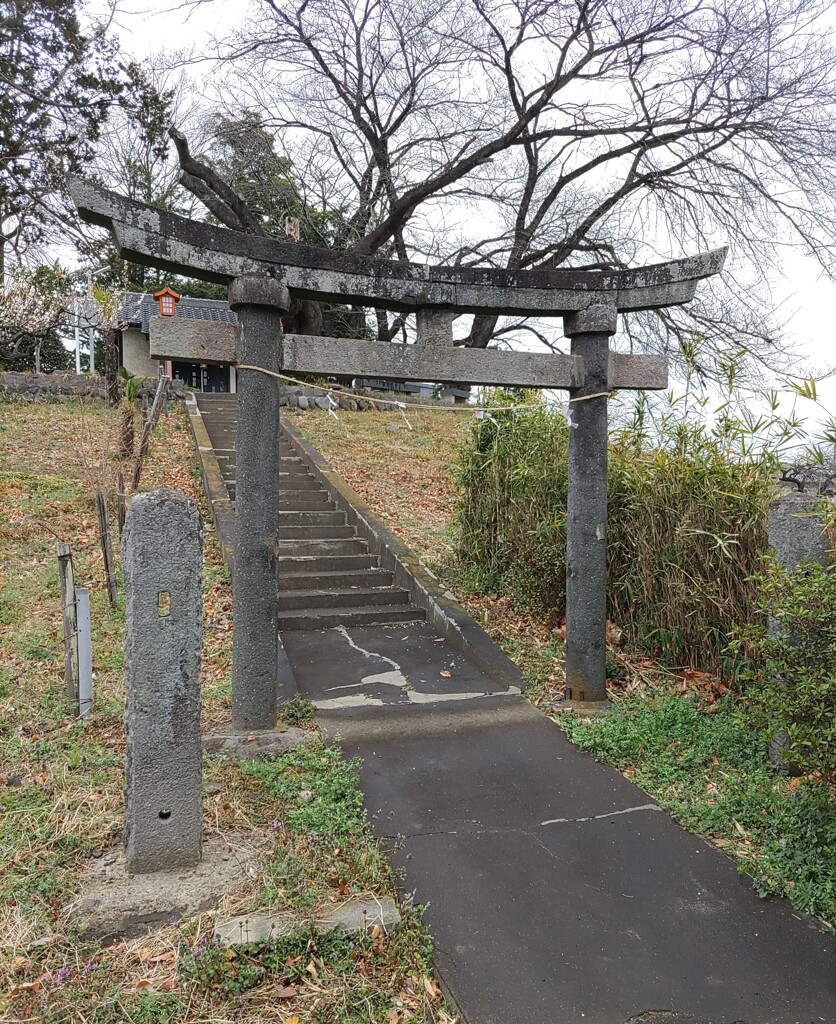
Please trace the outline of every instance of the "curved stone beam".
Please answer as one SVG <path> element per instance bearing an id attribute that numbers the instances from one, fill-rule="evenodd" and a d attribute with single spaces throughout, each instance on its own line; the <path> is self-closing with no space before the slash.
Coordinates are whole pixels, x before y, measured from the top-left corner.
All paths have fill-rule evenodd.
<path id="1" fill-rule="evenodd" d="M 69 190 L 82 218 L 113 231 L 121 255 L 134 262 L 201 279 L 227 283 L 240 276 L 268 274 L 281 280 L 296 296 L 318 300 L 361 304 L 396 310 L 440 307 L 460 312 L 511 315 L 563 316 L 603 301 L 622 312 L 678 305 L 692 300 L 698 281 L 721 271 L 728 251 L 724 248 L 693 257 L 631 270 L 605 271 L 560 270 L 508 271 L 484 268 L 441 267 L 383 260 L 282 242 L 197 222 L 126 198 L 79 177 L 69 177 Z"/>

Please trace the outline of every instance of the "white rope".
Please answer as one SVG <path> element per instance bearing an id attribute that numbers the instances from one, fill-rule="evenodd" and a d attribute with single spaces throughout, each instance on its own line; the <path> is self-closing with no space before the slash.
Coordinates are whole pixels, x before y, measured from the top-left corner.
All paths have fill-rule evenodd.
<path id="1" fill-rule="evenodd" d="M 248 370 L 259 372 L 300 386 L 313 388 L 327 393 L 334 392 L 346 394 L 347 398 L 353 393 L 344 391 L 338 386 L 322 386 L 299 380 L 282 373 L 253 365 L 242 364 L 237 366 L 237 371 Z M 478 413 L 478 407 L 467 405 L 444 406 L 410 402 L 408 408 L 413 409 L 420 409 L 432 411 Z M 408 426 L 412 429 L 403 411 L 408 405 L 393 399 L 384 399 L 354 394 L 355 399 L 382 405 L 394 405 L 400 409 Z M 499 412 L 534 409 L 542 408 L 541 403 L 530 403 L 518 405 L 490 407 Z M 569 404 L 601 397 L 609 397 L 612 392 L 605 391 L 570 399 L 564 404 Z M 330 408 L 328 411 L 335 415 Z"/>

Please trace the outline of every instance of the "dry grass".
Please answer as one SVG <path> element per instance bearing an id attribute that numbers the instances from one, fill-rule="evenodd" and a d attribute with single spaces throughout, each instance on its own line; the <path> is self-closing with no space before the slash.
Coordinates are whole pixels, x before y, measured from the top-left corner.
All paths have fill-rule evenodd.
<path id="1" fill-rule="evenodd" d="M 219 950 L 208 941 L 215 925 L 213 912 L 105 950 L 68 931 L 63 911 L 90 859 L 121 843 L 124 748 L 123 736 L 122 611 L 108 608 L 92 493 L 97 486 L 112 490 L 117 465 L 112 458 L 119 416 L 98 403 L 38 406 L 0 405 L 0 734 L 0 1020 L 8 1022 L 178 1024 L 284 1021 L 315 1022 L 450 1020 L 428 971 L 428 941 L 412 915 L 395 934 L 364 937 L 350 950 L 310 936 L 299 955 L 275 964 L 258 952 L 218 964 Z M 323 853 L 324 842 L 295 820 L 303 804 L 298 789 L 318 784 L 337 801 L 346 792 L 357 796 L 356 779 L 336 755 L 315 744 L 300 762 L 275 761 L 260 773 L 216 757 L 206 760 L 205 777 L 214 784 L 204 803 L 204 831 L 233 843 L 242 838 L 263 851 L 263 876 L 220 908 L 220 913 L 311 905 L 312 900 L 341 900 L 348 894 L 384 895 L 393 892 L 393 878 L 361 815 L 345 819 L 351 838 L 344 856 Z M 231 655 L 231 592 L 198 478 L 187 420 L 182 410 L 173 410 L 156 430 L 141 488 L 172 486 L 199 500 L 205 524 L 203 692 L 205 728 L 228 720 Z M 74 719 L 65 697 L 56 550 L 58 538 L 71 542 L 77 584 L 90 587 L 94 632 L 95 709 L 87 724 Z M 256 970 L 259 984 L 246 982 Z"/>
<path id="2" fill-rule="evenodd" d="M 465 434 L 473 416 L 440 408 L 436 411 L 406 409 L 411 431 L 400 413 L 374 411 L 362 412 L 340 411 L 338 420 L 321 412 L 288 410 L 288 418 L 365 500 L 387 527 L 434 569 L 449 561 L 452 550 L 450 528 L 456 509 L 457 495 L 452 472 L 458 445 Z"/>

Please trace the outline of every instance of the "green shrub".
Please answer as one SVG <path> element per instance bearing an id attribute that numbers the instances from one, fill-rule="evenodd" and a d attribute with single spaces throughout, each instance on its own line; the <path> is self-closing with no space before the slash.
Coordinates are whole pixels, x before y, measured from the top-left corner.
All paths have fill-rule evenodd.
<path id="1" fill-rule="evenodd" d="M 747 689 L 747 696 L 762 706 L 770 722 L 773 735 L 783 734 L 789 741 L 782 753 L 803 773 L 819 773 L 826 783 L 836 783 L 836 605 L 836 568 L 808 563 L 791 572 L 785 571 L 773 560 L 754 579 L 760 590 L 760 607 L 764 621 L 740 630 L 733 644 L 734 652 L 747 652 L 753 661 L 747 675 L 754 684 Z"/>
<path id="2" fill-rule="evenodd" d="M 752 577 L 766 548 L 766 522 L 778 447 L 767 443 L 755 450 L 754 439 L 773 440 L 775 421 L 761 423 L 721 416 L 713 428 L 673 407 L 654 424 L 641 401 L 630 424 L 610 433 L 608 546 L 609 616 L 623 628 L 630 642 L 668 664 L 720 670 L 731 628 L 753 620 L 757 597 Z M 568 429 L 563 414 L 544 405 L 527 411 L 491 409 L 491 418 L 478 419 L 461 453 L 458 474 L 461 495 L 457 524 L 459 562 L 469 585 L 486 593 L 508 593 L 516 605 L 560 618 L 565 614 L 565 554 Z"/>

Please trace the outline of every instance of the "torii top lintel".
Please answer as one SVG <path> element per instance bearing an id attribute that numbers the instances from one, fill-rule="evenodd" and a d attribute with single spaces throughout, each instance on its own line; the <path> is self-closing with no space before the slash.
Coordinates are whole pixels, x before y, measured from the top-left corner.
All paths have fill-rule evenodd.
<path id="1" fill-rule="evenodd" d="M 227 283 L 238 277 L 268 275 L 279 279 L 298 297 L 326 301 L 354 303 L 395 310 L 444 309 L 460 312 L 517 315 L 563 316 L 585 308 L 597 300 L 624 312 L 684 304 L 692 299 L 698 282 L 721 271 L 727 251 L 724 247 L 701 255 L 636 269 L 611 271 L 553 270 L 522 271 L 418 265 L 319 249 L 204 224 L 126 198 L 79 177 L 69 178 L 70 193 L 83 220 L 111 229 L 121 255 L 134 262 L 209 281 Z"/>

